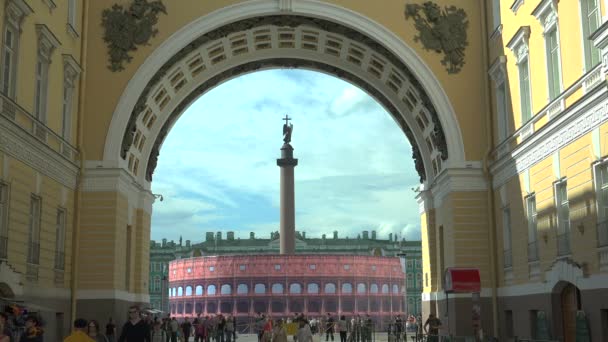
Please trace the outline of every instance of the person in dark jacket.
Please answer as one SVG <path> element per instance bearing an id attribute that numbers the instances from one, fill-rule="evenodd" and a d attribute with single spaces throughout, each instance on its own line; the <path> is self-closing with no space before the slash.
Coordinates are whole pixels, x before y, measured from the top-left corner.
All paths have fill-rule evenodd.
<path id="1" fill-rule="evenodd" d="M 139 306 L 131 306 L 129 309 L 129 321 L 126 322 L 123 327 L 118 342 L 151 342 L 150 330 L 147 324 L 142 320 L 141 321 Z"/>

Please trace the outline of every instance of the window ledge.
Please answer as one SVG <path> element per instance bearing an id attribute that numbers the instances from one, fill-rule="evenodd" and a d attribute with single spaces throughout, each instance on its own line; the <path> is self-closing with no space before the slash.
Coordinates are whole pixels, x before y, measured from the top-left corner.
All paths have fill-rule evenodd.
<path id="1" fill-rule="evenodd" d="M 79 36 L 79 34 L 73 25 L 69 23 L 66 23 L 66 29 L 68 33 L 73 39 L 77 39 Z"/>
<path id="2" fill-rule="evenodd" d="M 57 6 L 53 0 L 42 0 L 48 7 L 51 11 L 55 9 Z"/>
<path id="3" fill-rule="evenodd" d="M 494 30 L 490 36 L 490 40 L 493 41 L 494 41 L 500 37 L 502 36 L 503 26 L 504 25 L 500 24 Z"/>

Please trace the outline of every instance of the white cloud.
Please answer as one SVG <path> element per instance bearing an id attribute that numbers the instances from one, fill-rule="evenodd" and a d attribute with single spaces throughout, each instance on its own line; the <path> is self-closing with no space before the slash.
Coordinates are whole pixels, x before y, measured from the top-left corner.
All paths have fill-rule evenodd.
<path id="1" fill-rule="evenodd" d="M 175 234 L 179 231 L 202 239 L 205 231 L 233 227 L 239 237 L 247 237 L 250 230 L 269 232 L 278 229 L 279 169 L 276 164 L 282 142 L 282 117 L 287 113 L 293 118 L 294 130 L 292 144 L 300 164 L 295 168 L 297 224 L 311 234 L 329 233 L 339 227 L 341 234 L 354 236 L 362 230 L 377 230 L 379 235 L 398 234 L 412 238 L 419 229 L 419 216 L 411 187 L 416 186 L 418 177 L 414 169 L 409 142 L 386 111 L 363 91 L 347 83 L 320 73 L 294 70 L 274 70 L 254 73 L 232 80 L 213 89 L 196 101 L 176 123 L 163 145 L 152 185 L 155 193 L 163 193 L 165 201 L 154 204 L 153 238 L 160 238 L 159 234 Z"/>

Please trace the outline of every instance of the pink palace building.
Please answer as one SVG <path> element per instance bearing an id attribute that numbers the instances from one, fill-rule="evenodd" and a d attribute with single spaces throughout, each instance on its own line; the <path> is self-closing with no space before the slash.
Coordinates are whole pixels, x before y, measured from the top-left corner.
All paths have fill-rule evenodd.
<path id="1" fill-rule="evenodd" d="M 382 329 L 392 316 L 405 314 L 405 289 L 403 268 L 398 257 L 338 255 L 297 255 L 256 255 L 206 256 L 175 260 L 169 263 L 169 293 L 170 315 L 180 318 L 222 313 L 236 316 L 238 322 L 248 321 L 258 312 L 267 313 L 277 318 L 290 316 L 296 313 L 303 313 L 309 317 L 331 314 L 351 316 L 369 314 Z"/>

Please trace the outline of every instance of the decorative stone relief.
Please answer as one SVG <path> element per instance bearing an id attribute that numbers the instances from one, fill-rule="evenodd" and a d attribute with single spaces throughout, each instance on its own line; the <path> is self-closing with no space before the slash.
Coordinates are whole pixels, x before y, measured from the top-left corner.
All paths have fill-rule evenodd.
<path id="1" fill-rule="evenodd" d="M 450 74 L 458 73 L 465 64 L 465 48 L 468 46 L 467 35 L 468 22 L 466 12 L 462 9 L 452 6 L 447 6 L 442 10 L 440 6 L 432 2 L 428 1 L 421 5 L 419 4 L 407 4 L 405 11 L 405 20 L 413 18 L 418 34 L 413 38 L 417 42 L 421 42 L 426 50 L 429 50 L 445 54 L 441 62 Z"/>
<path id="2" fill-rule="evenodd" d="M 202 46 L 215 40 L 221 39 L 231 34 L 266 25 L 275 25 L 281 27 L 291 27 L 308 26 L 340 35 L 366 45 L 389 61 L 404 75 L 420 97 L 420 102 L 425 108 L 434 125 L 434 131 L 432 135 L 434 144 L 440 152 L 443 160 L 448 158 L 447 142 L 437 113 L 431 101 L 423 87 L 406 65 L 401 60 L 382 45 L 366 36 L 352 29 L 339 24 L 320 19 L 289 15 L 277 15 L 246 19 L 225 25 L 202 35 L 179 51 L 162 66 L 151 79 L 142 92 L 133 109 L 122 140 L 121 149 L 121 158 L 126 159 L 127 154 L 133 142 L 137 118 L 144 111 L 148 97 L 166 74 L 170 70 L 184 58 Z M 310 65 L 319 70 L 326 70 L 338 77 L 351 81 L 375 96 L 395 117 L 411 142 L 414 142 L 413 135 L 405 123 L 400 117 L 398 110 L 373 87 L 357 77 L 340 69 L 325 64 L 293 59 L 272 59 L 243 65 L 217 75 L 194 90 L 174 111 L 161 129 L 152 149 L 151 157 L 146 170 L 146 179 L 150 181 L 156 165 L 154 156 L 158 155 L 159 148 L 171 125 L 188 103 L 214 85 L 230 77 L 256 70 L 265 65 L 271 64 L 275 67 L 306 67 Z M 421 158 L 416 167 L 421 174 L 421 180 L 426 179 Z M 414 154 L 420 158 L 420 152 Z"/>
<path id="3" fill-rule="evenodd" d="M 114 72 L 124 70 L 123 64 L 131 61 L 133 57 L 128 54 L 136 50 L 138 45 L 146 45 L 150 39 L 156 35 L 159 31 L 154 27 L 158 21 L 158 16 L 161 12 L 167 14 L 166 9 L 161 0 L 152 1 L 146 0 L 134 0 L 126 10 L 122 5 L 114 4 L 111 9 L 105 9 L 102 13 L 102 24 L 104 31 L 103 41 L 107 44 L 110 64 L 109 69 Z"/>

